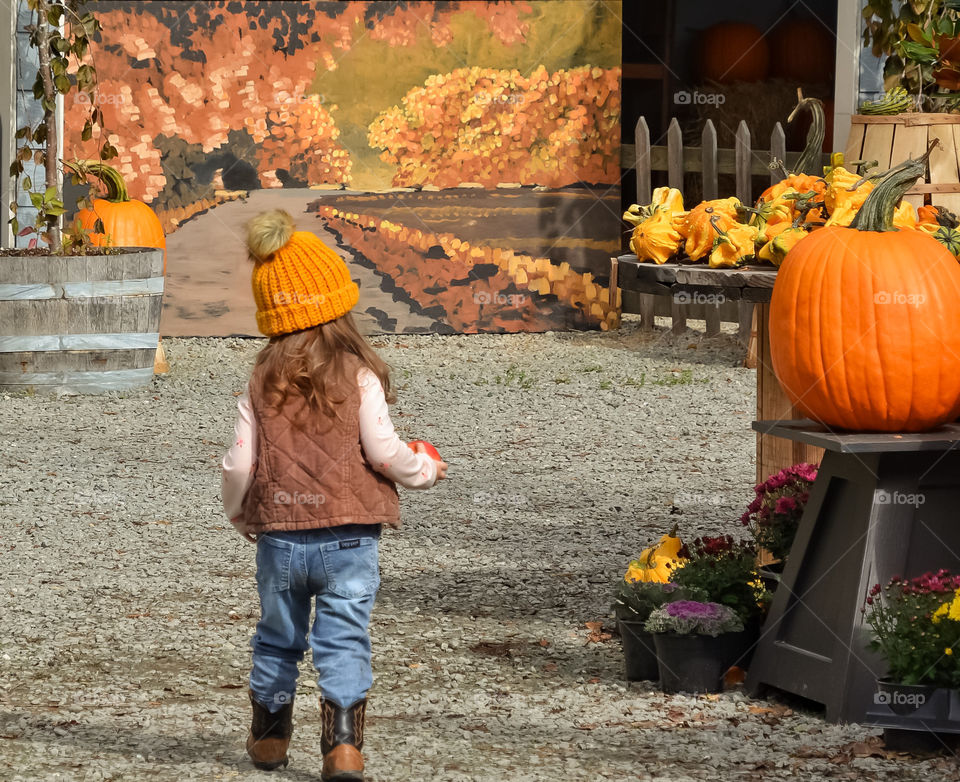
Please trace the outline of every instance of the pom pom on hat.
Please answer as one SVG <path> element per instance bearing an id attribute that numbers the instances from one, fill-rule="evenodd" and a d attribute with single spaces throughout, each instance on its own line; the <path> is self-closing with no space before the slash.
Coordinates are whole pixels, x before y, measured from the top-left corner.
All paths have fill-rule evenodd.
<path id="1" fill-rule="evenodd" d="M 255 262 L 252 273 L 252 290 L 257 308 L 256 320 L 261 333 L 271 337 L 298 331 L 331 321 L 349 312 L 357 304 L 360 289 L 351 278 L 348 267 L 338 254 L 310 231 L 296 231 L 292 217 L 282 209 L 261 213 L 247 223 L 248 249 Z"/>
<path id="2" fill-rule="evenodd" d="M 284 210 L 272 210 L 256 216 L 247 223 L 247 246 L 252 257 L 257 261 L 266 261 L 277 251 L 286 245 L 293 236 L 295 229 L 293 218 Z"/>

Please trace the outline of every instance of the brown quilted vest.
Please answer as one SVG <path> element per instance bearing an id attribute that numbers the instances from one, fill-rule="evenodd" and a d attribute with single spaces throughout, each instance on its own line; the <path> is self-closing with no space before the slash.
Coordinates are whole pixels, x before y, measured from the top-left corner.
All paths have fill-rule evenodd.
<path id="1" fill-rule="evenodd" d="M 294 423 L 297 412 L 306 404 L 301 397 L 288 398 L 282 409 L 275 411 L 264 406 L 257 371 L 250 380 L 250 398 L 257 429 L 257 464 L 254 479 L 243 501 L 243 517 L 250 532 L 256 534 L 273 530 L 306 530 L 352 524 L 386 524 L 399 527 L 399 506 L 397 489 L 393 482 L 373 470 L 364 456 L 360 442 L 359 423 L 360 392 L 358 385 L 351 386 L 352 394 L 339 406 L 340 418 L 325 422 L 320 433 L 306 433 Z"/>

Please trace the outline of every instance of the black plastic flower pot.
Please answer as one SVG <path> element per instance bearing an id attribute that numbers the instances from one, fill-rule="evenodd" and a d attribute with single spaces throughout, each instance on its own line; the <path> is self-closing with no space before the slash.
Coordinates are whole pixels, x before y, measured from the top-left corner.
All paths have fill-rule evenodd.
<path id="1" fill-rule="evenodd" d="M 723 642 L 725 670 L 735 665 L 745 670 L 748 669 L 756 648 L 761 628 L 761 623 L 759 619 L 753 619 L 745 623 L 744 631 L 724 634 L 718 637 Z"/>
<path id="2" fill-rule="evenodd" d="M 960 691 L 928 685 L 910 685 L 878 680 L 877 691 L 873 695 L 873 703 L 868 706 L 863 723 L 884 728 L 884 740 L 887 747 L 895 751 L 918 752 L 937 751 L 943 749 L 955 749 L 960 743 Z"/>
<path id="3" fill-rule="evenodd" d="M 625 662 L 625 673 L 627 681 L 639 681 L 643 680 L 656 681 L 659 676 L 659 672 L 656 651 L 652 634 L 645 631 L 643 622 L 624 620 L 620 619 L 619 626 Z"/>
<path id="4" fill-rule="evenodd" d="M 729 667 L 730 641 L 724 634 L 716 637 L 701 635 L 682 635 L 666 633 L 653 635 L 657 653 L 661 688 L 665 693 L 686 692 L 719 692 L 722 688 L 723 675 Z"/>

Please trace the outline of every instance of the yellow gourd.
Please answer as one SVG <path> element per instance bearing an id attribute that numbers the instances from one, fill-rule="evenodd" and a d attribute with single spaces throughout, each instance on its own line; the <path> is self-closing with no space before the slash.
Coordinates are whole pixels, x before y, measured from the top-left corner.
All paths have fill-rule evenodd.
<path id="1" fill-rule="evenodd" d="M 791 248 L 809 233 L 805 229 L 798 227 L 790 227 L 777 234 L 761 248 L 757 257 L 779 267 Z"/>
<path id="2" fill-rule="evenodd" d="M 835 209 L 825 223 L 825 227 L 836 226 L 848 227 L 856 215 L 858 208 L 852 205 L 842 205 Z"/>
<path id="3" fill-rule="evenodd" d="M 741 265 L 749 258 L 755 257 L 756 249 L 756 243 L 759 233 L 757 227 L 738 223 L 723 231 L 719 229 L 717 218 L 714 218 L 713 223 L 719 233 L 709 257 L 709 268 L 733 268 Z"/>
<path id="4" fill-rule="evenodd" d="M 661 187 L 653 190 L 651 207 L 662 207 L 673 213 L 684 212 L 683 195 L 678 189 L 666 187 Z"/>
<path id="5" fill-rule="evenodd" d="M 664 207 L 658 207 L 652 215 L 644 220 L 635 227 L 630 243 L 631 248 L 641 262 L 650 260 L 658 264 L 663 264 L 672 256 L 677 253 L 683 238 L 674 225 L 672 213 Z"/>
<path id="6" fill-rule="evenodd" d="M 917 229 L 919 224 L 919 219 L 916 209 L 912 203 L 904 201 L 894 210 L 893 223 L 894 226 L 901 229 Z"/>
<path id="7" fill-rule="evenodd" d="M 686 239 L 685 251 L 690 260 L 699 260 L 712 251 L 716 240 L 718 230 L 725 231 L 737 224 L 737 208 L 743 204 L 735 197 L 724 199 L 718 199 L 702 202 L 688 212 L 678 225 L 679 232 Z M 717 218 L 716 229 L 711 222 Z"/>
<path id="8" fill-rule="evenodd" d="M 662 187 L 655 189 L 652 194 L 652 200 L 650 204 L 642 207 L 636 204 L 631 205 L 621 218 L 632 225 L 636 226 L 659 210 L 664 210 L 672 214 L 678 214 L 684 212 L 682 192 L 674 188 Z"/>
<path id="9" fill-rule="evenodd" d="M 685 560 L 679 556 L 683 543 L 677 535 L 677 525 L 671 532 L 661 537 L 657 545 L 644 550 L 637 559 L 630 562 L 625 577 L 626 582 L 649 582 L 666 583 L 671 580 L 672 571 L 676 570 Z"/>
<path id="10" fill-rule="evenodd" d="M 860 207 L 875 185 L 872 181 L 863 181 L 855 190 L 851 190 L 862 178 L 858 175 L 850 172 L 841 166 L 832 169 L 824 178 L 827 184 L 824 201 L 831 218 L 836 210 L 848 205 L 856 211 Z"/>

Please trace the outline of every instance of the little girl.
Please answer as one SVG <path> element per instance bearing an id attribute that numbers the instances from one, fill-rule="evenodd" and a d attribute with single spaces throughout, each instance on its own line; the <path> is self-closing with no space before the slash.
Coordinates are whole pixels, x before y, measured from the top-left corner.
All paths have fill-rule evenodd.
<path id="1" fill-rule="evenodd" d="M 372 683 L 369 621 L 379 583 L 378 542 L 382 524 L 399 527 L 397 482 L 408 488 L 429 488 L 446 475 L 447 464 L 428 457 L 420 444 L 414 452 L 396 436 L 386 404 L 393 401 L 388 368 L 359 334 L 350 314 L 360 294 L 343 261 L 312 232 L 297 232 L 288 213 L 274 210 L 260 215 L 248 223 L 248 247 L 254 266 L 252 281 L 259 330 L 271 339 L 259 354 L 248 387 L 240 399 L 235 442 L 224 458 L 222 493 L 225 512 L 241 536 L 257 544 L 257 582 L 262 614 L 252 641 L 253 661 L 249 682 L 253 719 L 245 747 L 256 767 L 270 770 L 286 764 L 299 662 L 309 644 L 318 676 L 322 728 L 323 780 L 363 780 L 362 748 L 366 695 Z M 317 614 L 310 625 L 311 603 L 315 598 Z"/>

